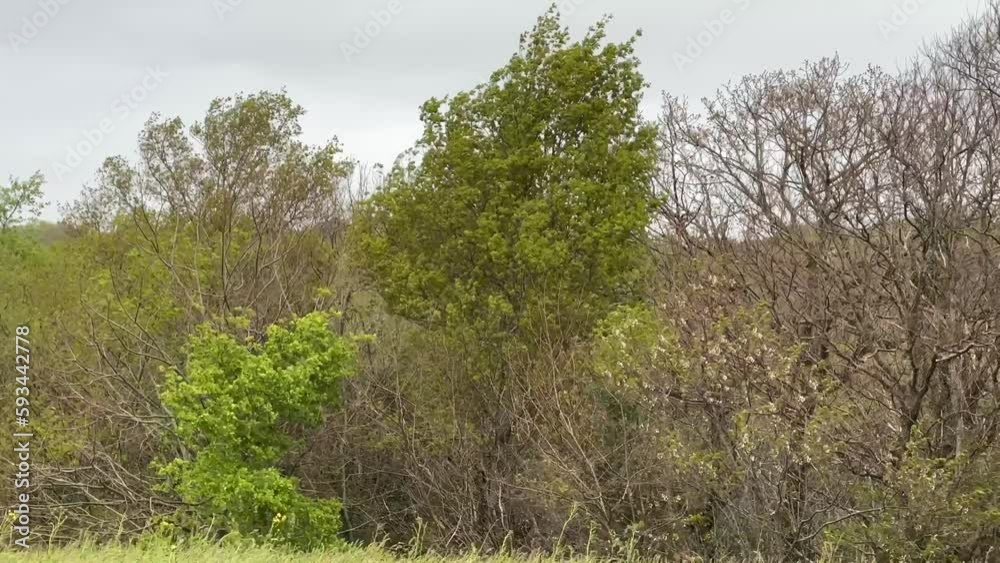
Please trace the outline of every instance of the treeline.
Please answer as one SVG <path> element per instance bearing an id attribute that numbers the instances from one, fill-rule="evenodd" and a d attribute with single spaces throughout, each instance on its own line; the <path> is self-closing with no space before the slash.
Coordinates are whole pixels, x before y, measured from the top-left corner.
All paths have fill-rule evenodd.
<path id="1" fill-rule="evenodd" d="M 27 321 L 33 334 L 34 530 L 53 541 L 212 533 L 254 537 L 307 549 L 350 541 L 409 545 L 440 552 L 507 549 L 608 555 L 809 560 L 824 556 L 886 560 L 988 560 L 1000 558 L 1000 228 L 1000 11 L 995 6 L 897 72 L 851 72 L 836 58 L 747 77 L 724 87 L 698 110 L 668 95 L 658 123 L 647 122 L 638 111 L 645 85 L 631 40 L 607 41 L 604 21 L 574 41 L 551 10 L 523 37 L 519 51 L 483 85 L 422 106 L 423 136 L 388 172 L 349 161 L 337 142 L 315 147 L 300 142 L 302 109 L 281 92 L 219 98 L 195 125 L 154 115 L 140 134 L 137 159 L 109 158 L 58 227 L 17 226 L 18 213 L 38 200 L 39 177 L 4 189 L 0 202 L 0 328 L 6 337 Z"/>

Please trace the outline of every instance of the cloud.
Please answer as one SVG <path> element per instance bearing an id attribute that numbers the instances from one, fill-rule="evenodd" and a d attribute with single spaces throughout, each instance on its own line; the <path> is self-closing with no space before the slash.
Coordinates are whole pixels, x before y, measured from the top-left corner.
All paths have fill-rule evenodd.
<path id="1" fill-rule="evenodd" d="M 53 0 L 62 6 L 35 38 L 15 52 L 5 43 L 0 50 L 0 69 L 20 79 L 4 86 L 0 107 L 0 176 L 23 176 L 65 157 L 65 147 L 79 142 L 80 131 L 92 129 L 108 113 L 108 102 L 134 86 L 149 66 L 169 69 L 170 77 L 141 108 L 115 126 L 77 169 L 46 186 L 48 201 L 72 200 L 107 155 L 134 153 L 136 136 L 150 112 L 196 120 L 213 97 L 282 86 L 309 111 L 303 123 L 309 139 L 318 142 L 338 135 L 348 152 L 368 161 L 391 162 L 420 132 L 417 107 L 424 100 L 474 86 L 509 59 L 520 36 L 550 4 L 546 1 L 397 0 L 405 6 L 357 58 L 346 60 L 341 47 L 372 21 L 372 13 L 385 9 L 389 0 L 329 1 L 319 0 L 174 0 L 167 2 L 128 2 L 124 0 Z M 645 107 L 654 115 L 659 90 L 697 98 L 709 94 L 724 81 L 767 68 L 798 65 L 802 60 L 837 53 L 860 69 L 869 63 L 891 64 L 910 56 L 923 38 L 946 31 L 965 17 L 976 0 L 927 3 L 889 43 L 883 40 L 877 25 L 899 0 L 853 0 L 791 3 L 778 0 L 755 0 L 710 48 L 679 73 L 672 57 L 735 1 L 562 0 L 573 4 L 565 20 L 577 35 L 605 14 L 613 14 L 612 39 L 624 39 L 640 27 L 646 31 L 637 48 L 651 86 Z M 0 1 L 0 32 L 17 32 L 18 23 L 39 11 L 38 0 Z M 232 8 L 220 16 L 215 1 Z"/>

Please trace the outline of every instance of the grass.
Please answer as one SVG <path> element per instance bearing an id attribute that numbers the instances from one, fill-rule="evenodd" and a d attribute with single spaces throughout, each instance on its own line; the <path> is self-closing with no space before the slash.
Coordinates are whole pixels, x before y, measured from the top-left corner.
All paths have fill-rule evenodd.
<path id="1" fill-rule="evenodd" d="M 331 552 L 296 554 L 264 547 L 197 545 L 179 548 L 165 545 L 140 546 L 81 546 L 65 548 L 33 548 L 28 551 L 0 551 L 0 563 L 14 562 L 23 563 L 164 563 L 168 562 L 191 563 L 207 562 L 218 563 L 392 563 L 402 560 L 377 548 L 353 549 L 341 552 Z M 462 557 L 447 557 L 425 556 L 404 559 L 406 562 L 419 563 L 551 563 L 559 560 L 546 556 L 510 557 L 484 557 L 469 555 Z M 598 563 L 591 559 L 575 559 L 579 563 Z"/>

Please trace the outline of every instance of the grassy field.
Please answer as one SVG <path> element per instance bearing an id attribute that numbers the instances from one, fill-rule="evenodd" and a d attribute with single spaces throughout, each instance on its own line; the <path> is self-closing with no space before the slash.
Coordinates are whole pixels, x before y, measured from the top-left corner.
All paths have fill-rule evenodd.
<path id="1" fill-rule="evenodd" d="M 159 563 L 173 562 L 190 563 L 204 562 L 241 563 L 391 563 L 402 561 L 417 563 L 553 563 L 559 559 L 541 556 L 517 558 L 509 557 L 484 558 L 473 555 L 465 557 L 449 558 L 426 556 L 402 560 L 376 549 L 306 554 L 296 554 L 264 548 L 201 546 L 177 549 L 167 546 L 141 547 L 81 547 L 51 550 L 32 548 L 29 552 L 17 551 L 0 551 L 0 563 Z M 582 563 L 597 561 L 580 558 L 573 560 Z"/>
<path id="2" fill-rule="evenodd" d="M 29 552 L 0 550 L 0 563 L 174 563 L 355 563 L 555 563 L 559 562 L 580 563 L 610 563 L 609 559 L 557 557 L 544 555 L 528 556 L 496 556 L 488 557 L 472 554 L 465 556 L 424 556 L 410 557 L 394 555 L 375 547 L 303 554 L 261 547 L 239 546 L 198 545 L 181 548 L 162 544 L 140 547 L 90 546 L 50 549 L 43 547 L 32 548 Z M 676 558 L 652 560 L 627 557 L 620 557 L 612 560 L 617 563 L 700 563 L 700 558 Z M 766 563 L 764 559 L 751 557 L 738 560 L 724 560 L 720 563 Z M 846 562 L 828 552 L 821 556 L 817 563 Z M 867 559 L 856 563 L 871 563 Z"/>

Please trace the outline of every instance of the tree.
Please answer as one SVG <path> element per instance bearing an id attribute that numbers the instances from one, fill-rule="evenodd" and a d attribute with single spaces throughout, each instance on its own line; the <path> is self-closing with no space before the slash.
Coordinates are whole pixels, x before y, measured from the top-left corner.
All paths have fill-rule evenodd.
<path id="1" fill-rule="evenodd" d="M 763 73 L 728 86 L 706 104 L 705 116 L 690 115 L 683 105 L 668 99 L 664 120 L 665 153 L 661 187 L 671 195 L 662 212 L 678 259 L 708 264 L 712 279 L 734 280 L 730 299 L 768 306 L 772 327 L 788 345 L 802 345 L 785 392 L 798 400 L 779 414 L 792 430 L 773 498 L 780 498 L 767 528 L 779 556 L 814 557 L 819 548 L 814 539 L 835 529 L 862 553 L 898 559 L 949 557 L 964 560 L 981 558 L 996 536 L 995 517 L 981 500 L 956 507 L 949 499 L 997 499 L 1000 489 L 988 485 L 992 445 L 997 440 L 998 272 L 994 265 L 1000 252 L 995 223 L 998 200 L 995 176 L 997 100 L 986 85 L 996 82 L 988 53 L 996 53 L 996 43 L 961 33 L 957 55 L 982 54 L 979 68 L 958 62 L 919 64 L 895 77 L 874 69 L 850 77 L 837 59 L 810 64 L 800 71 Z M 818 464 L 811 432 L 824 435 L 829 462 Z M 931 493 L 947 482 L 948 500 Z M 975 69 L 973 79 L 953 69 Z"/>
<path id="2" fill-rule="evenodd" d="M 44 179 L 42 175 L 37 172 L 26 181 L 22 181 L 12 178 L 8 186 L 0 186 L 0 231 L 5 231 L 27 217 L 35 217 L 40 213 L 44 204 L 42 200 Z"/>
<path id="3" fill-rule="evenodd" d="M 407 164 L 397 164 L 383 189 L 362 205 L 355 218 L 354 233 L 358 256 L 390 310 L 422 327 L 408 342 L 416 357 L 404 383 L 386 382 L 412 410 L 387 409 L 399 418 L 379 427 L 401 428 L 400 440 L 421 445 L 399 456 L 408 482 L 404 486 L 419 513 L 442 535 L 464 543 L 497 547 L 507 540 L 524 541 L 538 523 L 518 499 L 520 473 L 536 459 L 526 433 L 539 408 L 531 396 L 548 352 L 573 348 L 576 341 L 590 339 L 594 325 L 617 306 L 641 301 L 647 263 L 646 232 L 653 204 L 648 187 L 655 168 L 655 129 L 641 118 L 639 107 L 644 83 L 633 49 L 638 35 L 620 44 L 605 41 L 606 20 L 592 27 L 582 40 L 573 42 L 553 8 L 522 38 L 518 52 L 484 84 L 449 98 L 428 100 L 421 109 L 424 133 Z"/>
<path id="4" fill-rule="evenodd" d="M 566 334 L 583 334 L 615 304 L 637 300 L 645 259 L 643 243 L 651 207 L 648 188 L 655 162 L 655 129 L 643 121 L 638 108 L 644 83 L 633 48 L 637 36 L 621 44 L 605 43 L 606 20 L 599 23 L 580 42 L 572 43 L 553 9 L 521 41 L 520 50 L 482 86 L 446 99 L 431 99 L 421 108 L 424 134 L 414 153 L 422 156 L 418 165 L 395 169 L 386 189 L 371 199 L 358 217 L 362 257 L 393 310 L 413 320 L 430 325 L 474 325 L 487 334 L 539 331 L 554 314 Z"/>
<path id="5" fill-rule="evenodd" d="M 37 494 L 38 526 L 58 524 L 67 535 L 82 529 L 139 532 L 157 515 L 170 510 L 176 499 L 153 488 L 160 478 L 148 467 L 152 461 L 181 454 L 159 394 L 165 371 L 185 365 L 187 338 L 206 322 L 225 334 L 264 338 L 270 325 L 317 311 L 346 310 L 351 291 L 340 291 L 349 272 L 340 267 L 345 220 L 342 195 L 352 164 L 342 159 L 336 141 L 315 147 L 302 142 L 299 122 L 304 110 L 282 93 L 261 92 L 212 100 L 204 117 L 189 127 L 179 119 L 152 116 L 139 136 L 137 160 L 116 157 L 106 161 L 81 199 L 65 211 L 71 239 L 67 241 L 55 293 L 61 301 L 41 318 L 56 325 L 42 333 L 52 335 L 54 346 L 41 357 L 51 359 L 46 396 L 55 413 L 71 413 L 64 421 L 74 445 L 68 462 L 33 465 L 48 484 Z M 80 467 L 71 473 L 63 471 L 68 463 Z M 233 320 L 247 318 L 249 327 Z"/>
<path id="6" fill-rule="evenodd" d="M 305 549 L 335 544 L 340 525 L 340 503 L 330 499 L 307 499 L 297 489 L 297 480 L 282 473 L 277 466 L 297 443 L 287 432 L 290 425 L 312 430 L 322 422 L 324 409 L 339 403 L 339 382 L 353 371 L 352 343 L 330 332 L 328 314 L 314 313 L 283 326 L 271 326 L 264 341 L 242 342 L 204 326 L 192 340 L 186 370 L 169 372 L 162 394 L 163 403 L 176 419 L 177 435 L 188 455 L 170 462 L 161 469 L 173 489 L 207 522 L 221 516 L 223 527 L 247 535 L 263 536 Z"/>

